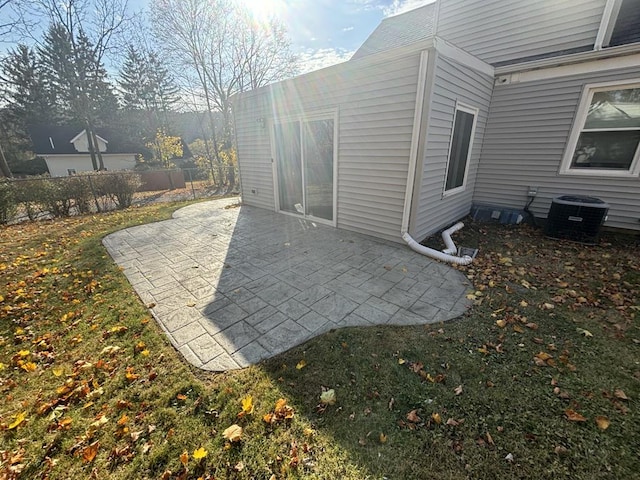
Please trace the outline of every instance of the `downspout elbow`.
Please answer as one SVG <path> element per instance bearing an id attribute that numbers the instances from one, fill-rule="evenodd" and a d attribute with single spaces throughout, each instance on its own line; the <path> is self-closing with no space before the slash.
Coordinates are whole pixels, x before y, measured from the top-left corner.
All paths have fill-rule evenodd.
<path id="1" fill-rule="evenodd" d="M 458 265 L 468 265 L 474 260 L 469 256 L 460 257 L 449 254 L 421 245 L 417 242 L 405 231 L 402 236 L 403 240 L 407 243 L 410 248 L 416 252 L 434 259 Z"/>
<path id="2" fill-rule="evenodd" d="M 464 222 L 458 222 L 448 229 L 444 230 L 442 233 L 442 237 L 446 247 L 442 252 L 451 255 L 457 253 L 457 248 L 455 244 L 451 238 L 451 235 L 464 227 Z"/>

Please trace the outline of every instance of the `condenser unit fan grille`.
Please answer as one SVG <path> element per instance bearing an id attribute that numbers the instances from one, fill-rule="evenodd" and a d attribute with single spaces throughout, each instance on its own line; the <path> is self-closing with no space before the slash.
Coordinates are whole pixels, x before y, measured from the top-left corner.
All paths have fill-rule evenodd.
<path id="1" fill-rule="evenodd" d="M 549 237 L 559 239 L 566 239 L 586 244 L 596 244 L 599 239 L 601 227 L 605 220 L 608 211 L 609 205 L 597 198 L 587 196 L 571 195 L 563 195 L 553 199 L 548 215 L 545 230 L 545 234 Z"/>

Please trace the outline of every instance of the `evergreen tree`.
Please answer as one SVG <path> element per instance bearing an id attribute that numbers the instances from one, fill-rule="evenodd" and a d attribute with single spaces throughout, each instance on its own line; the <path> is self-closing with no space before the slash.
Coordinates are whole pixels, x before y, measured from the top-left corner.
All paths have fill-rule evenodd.
<path id="1" fill-rule="evenodd" d="M 147 142 L 152 141 L 158 132 L 166 134 L 170 131 L 169 122 L 167 114 L 173 107 L 177 101 L 177 94 L 178 90 L 170 75 L 153 52 L 141 52 L 132 45 L 128 45 L 126 56 L 120 72 L 120 77 L 118 81 L 121 101 L 125 111 L 125 117 L 131 131 L 137 133 L 141 139 Z"/>
<path id="2" fill-rule="evenodd" d="M 48 88 L 44 79 L 34 51 L 26 45 L 20 44 L 14 49 L 10 51 L 2 64 L 3 96 L 7 101 L 7 118 L 24 131 L 28 125 L 39 123 L 46 123 L 54 121 L 56 117 L 55 104 L 50 97 Z"/>
<path id="3" fill-rule="evenodd" d="M 73 36 L 62 24 L 52 24 L 46 34 L 39 52 L 45 75 L 57 103 L 62 106 L 64 115 L 68 121 L 81 125 L 87 130 L 89 147 L 94 169 L 104 169 L 101 153 L 93 146 L 98 144 L 95 137 L 95 126 L 107 124 L 113 119 L 118 107 L 117 100 L 108 81 L 106 71 L 101 63 L 91 42 L 81 29 Z"/>

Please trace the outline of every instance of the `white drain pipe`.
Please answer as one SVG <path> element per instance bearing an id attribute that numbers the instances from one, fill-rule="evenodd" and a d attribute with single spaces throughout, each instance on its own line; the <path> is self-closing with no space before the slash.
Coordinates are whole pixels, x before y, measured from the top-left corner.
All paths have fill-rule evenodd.
<path id="1" fill-rule="evenodd" d="M 445 244 L 447 248 L 442 251 L 443 253 L 450 254 L 457 254 L 457 248 L 455 244 L 451 238 L 451 235 L 464 227 L 464 224 L 461 222 L 459 222 L 454 225 L 448 229 L 442 232 L 442 237 Z"/>
<path id="2" fill-rule="evenodd" d="M 467 265 L 471 263 L 473 259 L 467 255 L 460 257 L 445 253 L 422 245 L 415 241 L 409 234 L 405 232 L 402 237 L 411 249 L 423 255 L 445 262 L 452 263 L 458 265 Z"/>
<path id="3" fill-rule="evenodd" d="M 428 50 L 421 52 L 416 103 L 409 161 L 401 230 L 402 237 L 411 249 L 423 255 L 445 262 L 461 265 L 469 265 L 473 259 L 469 256 L 460 257 L 453 255 L 457 250 L 449 235 L 463 227 L 461 221 L 442 233 L 447 248 L 443 252 L 421 245 L 412 238 L 408 232 L 409 217 L 413 195 L 416 168 L 420 135 L 422 129 L 421 122 L 423 114 L 424 98 L 428 65 Z"/>

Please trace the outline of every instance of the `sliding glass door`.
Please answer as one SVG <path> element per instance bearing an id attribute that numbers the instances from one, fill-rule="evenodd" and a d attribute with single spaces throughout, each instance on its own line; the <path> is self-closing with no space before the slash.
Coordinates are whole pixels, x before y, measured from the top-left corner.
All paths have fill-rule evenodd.
<path id="1" fill-rule="evenodd" d="M 321 118 L 316 119 L 302 120 L 274 124 L 274 134 L 279 207 L 281 211 L 334 223 L 334 136 L 335 122 L 334 118 Z"/>

